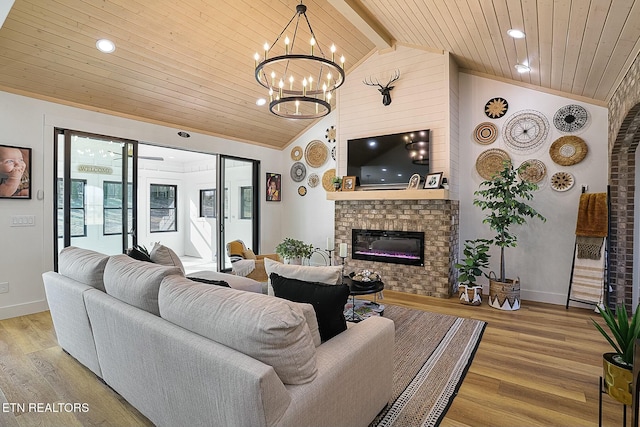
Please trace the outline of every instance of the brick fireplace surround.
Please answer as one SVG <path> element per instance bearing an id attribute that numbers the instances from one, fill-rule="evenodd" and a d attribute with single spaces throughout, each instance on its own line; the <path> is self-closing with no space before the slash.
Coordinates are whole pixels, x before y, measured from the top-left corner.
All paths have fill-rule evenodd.
<path id="1" fill-rule="evenodd" d="M 335 200 L 335 244 L 348 243 L 349 256 L 345 261 L 345 274 L 356 270 L 367 269 L 379 272 L 382 276 L 386 289 L 408 293 L 444 298 L 452 296 L 457 276 L 454 266 L 458 257 L 459 204 L 456 200 L 422 199 L 418 200 Z M 352 259 L 350 255 L 351 249 L 351 232 L 353 228 L 398 231 L 416 231 L 425 233 L 425 266 L 414 266 Z"/>

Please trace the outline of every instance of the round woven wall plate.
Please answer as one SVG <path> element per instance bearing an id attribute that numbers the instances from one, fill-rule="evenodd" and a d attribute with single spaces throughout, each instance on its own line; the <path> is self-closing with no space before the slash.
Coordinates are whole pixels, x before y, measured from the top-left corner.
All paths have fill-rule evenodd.
<path id="1" fill-rule="evenodd" d="M 504 166 L 504 161 L 511 161 L 509 154 L 505 151 L 500 149 L 490 149 L 481 153 L 476 161 L 476 169 L 480 176 L 486 180 L 490 180 L 493 176 L 503 170 Z"/>
<path id="2" fill-rule="evenodd" d="M 306 173 L 306 168 L 304 164 L 300 162 L 297 162 L 292 165 L 290 172 L 290 175 L 293 181 L 296 182 L 300 182 L 305 179 Z"/>
<path id="3" fill-rule="evenodd" d="M 524 181 L 532 183 L 538 183 L 542 181 L 546 175 L 546 168 L 545 164 L 541 161 L 537 159 L 529 159 L 524 161 L 518 169 L 518 176 Z"/>
<path id="4" fill-rule="evenodd" d="M 334 192 L 336 191 L 333 185 L 332 180 L 336 175 L 336 171 L 334 167 L 325 171 L 322 178 L 322 185 L 324 189 L 328 192 Z"/>
<path id="5" fill-rule="evenodd" d="M 313 188 L 317 186 L 319 184 L 320 180 L 319 176 L 315 173 L 311 173 L 313 174 L 310 174 L 307 180 L 309 187 Z"/>
<path id="6" fill-rule="evenodd" d="M 584 140 L 579 137 L 571 135 L 572 136 L 563 136 L 554 141 L 549 149 L 549 153 L 552 160 L 557 164 L 564 166 L 569 166 L 574 165 L 582 161 L 586 156 L 588 152 L 588 148 Z"/>
<path id="7" fill-rule="evenodd" d="M 301 196 L 305 196 L 307 194 L 307 190 L 305 186 L 299 186 L 298 189 L 298 194 Z"/>
<path id="8" fill-rule="evenodd" d="M 562 192 L 566 191 L 570 189 L 574 186 L 575 182 L 573 175 L 567 172 L 557 172 L 551 176 L 550 180 L 551 184 L 551 188 L 556 191 Z"/>
<path id="9" fill-rule="evenodd" d="M 538 112 L 533 110 L 523 110 L 511 116 L 506 122 L 503 129 L 503 137 L 507 146 L 514 151 L 525 152 L 531 152 L 535 151 L 541 147 L 547 138 L 549 129 L 549 123 L 545 116 Z"/>
<path id="10" fill-rule="evenodd" d="M 579 105 L 571 104 L 560 108 L 555 114 L 553 119 L 554 125 L 559 131 L 568 133 L 575 132 L 583 128 L 588 123 L 588 113 L 586 109 Z"/>
<path id="11" fill-rule="evenodd" d="M 335 142 L 336 140 L 336 128 L 333 126 L 332 126 L 326 130 L 326 134 L 325 136 L 328 142 Z"/>
<path id="12" fill-rule="evenodd" d="M 301 159 L 303 155 L 303 151 L 301 147 L 297 146 L 291 150 L 291 159 L 295 161 L 297 161 Z"/>
<path id="13" fill-rule="evenodd" d="M 328 149 L 326 145 L 321 141 L 317 140 L 312 140 L 307 146 L 305 150 L 304 156 L 306 161 L 308 165 L 312 167 L 317 168 L 321 166 L 326 162 L 328 155 Z"/>
<path id="14" fill-rule="evenodd" d="M 487 145 L 493 143 L 497 138 L 498 134 L 498 130 L 497 126 L 492 123 L 488 122 L 483 122 L 476 126 L 473 137 L 476 142 L 483 145 Z"/>
<path id="15" fill-rule="evenodd" d="M 503 98 L 498 97 L 490 99 L 486 104 L 485 107 L 485 113 L 489 118 L 493 119 L 497 119 L 503 117 L 506 113 L 508 109 L 508 102 Z"/>
<path id="16" fill-rule="evenodd" d="M 332 147 L 331 152 L 331 156 L 334 161 L 336 160 L 336 147 L 334 147 L 336 146 Z"/>

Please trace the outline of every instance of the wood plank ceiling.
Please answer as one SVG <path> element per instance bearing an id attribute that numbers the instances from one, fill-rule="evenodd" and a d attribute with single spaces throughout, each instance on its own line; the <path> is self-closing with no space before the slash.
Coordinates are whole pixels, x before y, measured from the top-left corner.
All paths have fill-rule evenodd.
<path id="1" fill-rule="evenodd" d="M 280 119 L 255 104 L 256 99 L 265 95 L 253 76 L 253 55 L 265 42 L 272 43 L 293 14 L 298 0 L 16 0 L 0 32 L 0 90 L 17 93 L 170 126 L 278 148 L 284 147 L 309 126 L 309 121 Z M 565 93 L 601 104 L 607 103 L 640 50 L 640 0 L 306 0 L 309 18 L 319 43 L 326 49 L 333 42 L 347 59 L 347 71 L 384 44 L 346 10 L 350 10 L 399 44 L 451 52 L 463 71 Z M 116 41 L 116 51 L 109 55 L 96 51 L 94 42 L 101 37 Z M 505 34 L 510 27 L 524 30 L 527 38 L 515 40 Z M 532 67 L 529 73 L 517 74 L 514 65 L 525 61 Z"/>

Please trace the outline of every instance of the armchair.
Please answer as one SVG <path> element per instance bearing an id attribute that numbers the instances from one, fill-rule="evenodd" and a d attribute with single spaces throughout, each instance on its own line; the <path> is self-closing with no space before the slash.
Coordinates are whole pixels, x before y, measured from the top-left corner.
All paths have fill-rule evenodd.
<path id="1" fill-rule="evenodd" d="M 264 258 L 269 258 L 278 261 L 280 260 L 277 254 L 270 254 L 256 255 L 251 249 L 247 248 L 242 240 L 234 240 L 226 244 L 226 250 L 232 264 L 232 272 L 236 275 L 250 278 L 260 282 L 267 282 L 268 278 L 264 264 Z"/>

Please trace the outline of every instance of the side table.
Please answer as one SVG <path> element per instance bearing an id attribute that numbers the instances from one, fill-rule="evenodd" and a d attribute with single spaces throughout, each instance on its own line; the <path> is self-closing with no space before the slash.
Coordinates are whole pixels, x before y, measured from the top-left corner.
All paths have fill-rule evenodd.
<path id="1" fill-rule="evenodd" d="M 352 278 L 348 276 L 343 276 L 343 283 L 348 285 L 352 302 L 352 306 L 351 317 L 346 319 L 347 321 L 358 322 L 362 320 L 355 314 L 355 297 L 358 295 L 376 294 L 384 289 L 384 284 L 382 281 L 368 282 L 360 282 L 352 280 Z M 378 306 L 380 305 L 374 300 L 371 304 Z"/>

